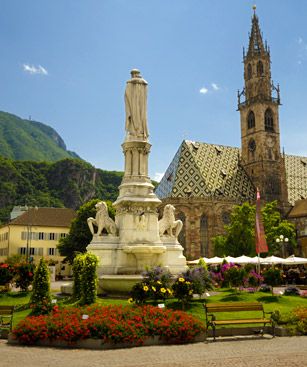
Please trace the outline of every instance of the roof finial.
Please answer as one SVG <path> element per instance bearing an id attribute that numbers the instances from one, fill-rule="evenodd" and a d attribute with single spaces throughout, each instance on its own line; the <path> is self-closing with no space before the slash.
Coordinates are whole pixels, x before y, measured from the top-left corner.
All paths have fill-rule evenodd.
<path id="1" fill-rule="evenodd" d="M 252 9 L 254 10 L 254 16 L 256 12 L 256 5 L 253 5 Z"/>

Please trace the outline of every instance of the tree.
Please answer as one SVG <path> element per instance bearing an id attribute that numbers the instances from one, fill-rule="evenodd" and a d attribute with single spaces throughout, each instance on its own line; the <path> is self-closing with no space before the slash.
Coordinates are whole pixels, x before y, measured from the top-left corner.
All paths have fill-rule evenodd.
<path id="1" fill-rule="evenodd" d="M 41 258 L 38 266 L 35 271 L 34 275 L 33 286 L 33 291 L 30 300 L 30 305 L 32 309 L 32 314 L 37 315 L 42 314 L 46 314 L 50 312 L 52 308 L 51 300 L 50 285 L 50 281 L 49 270 L 45 261 L 43 258 Z"/>
<path id="2" fill-rule="evenodd" d="M 215 255 L 220 256 L 228 255 L 233 256 L 240 256 L 244 254 L 248 256 L 255 256 L 255 206 L 246 202 L 246 203 L 234 207 L 230 220 L 230 224 L 225 226 L 226 234 L 225 236 L 218 236 L 213 239 L 215 251 Z M 295 247 L 296 245 L 296 238 L 294 225 L 287 221 L 282 219 L 280 213 L 277 209 L 277 202 L 273 201 L 266 204 L 261 210 L 267 242 L 269 250 L 269 254 L 275 254 L 281 251 L 275 240 L 281 234 L 288 238 L 290 246 Z"/>
<path id="3" fill-rule="evenodd" d="M 269 254 L 277 254 L 281 252 L 280 244 L 276 243 L 276 239 L 282 234 L 289 239 L 288 246 L 292 248 L 296 246 L 296 237 L 295 226 L 291 223 L 286 220 L 283 220 L 280 213 L 277 209 L 277 201 L 273 201 L 265 205 L 262 210 L 262 214 L 267 242 L 269 247 Z"/>
<path id="4" fill-rule="evenodd" d="M 92 235 L 88 227 L 87 222 L 87 218 L 91 217 L 95 217 L 96 214 L 95 205 L 100 199 L 94 199 L 81 206 L 77 212 L 77 216 L 72 222 L 68 236 L 64 238 L 60 239 L 58 247 L 61 256 L 65 256 L 67 258 L 65 260 L 72 264 L 73 260 L 77 253 L 82 253 L 86 252 L 86 248 L 92 239 Z M 115 211 L 110 201 L 106 201 L 108 208 L 109 216 L 113 219 L 115 215 Z"/>

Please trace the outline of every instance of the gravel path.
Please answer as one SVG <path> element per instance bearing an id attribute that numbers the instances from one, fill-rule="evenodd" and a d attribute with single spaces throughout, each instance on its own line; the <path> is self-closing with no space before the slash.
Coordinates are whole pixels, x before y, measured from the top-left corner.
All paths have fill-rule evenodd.
<path id="1" fill-rule="evenodd" d="M 307 367 L 307 336 L 297 337 L 279 337 L 273 338 L 268 337 L 256 339 L 244 338 L 225 339 L 214 342 L 200 343 L 185 345 L 141 347 L 127 349 L 107 350 L 103 351 L 74 349 L 63 349 L 14 346 L 8 345 L 5 340 L 0 340 L 0 367 L 104 367 L 198 367 L 202 366 L 211 367 L 223 366 L 244 367 Z"/>

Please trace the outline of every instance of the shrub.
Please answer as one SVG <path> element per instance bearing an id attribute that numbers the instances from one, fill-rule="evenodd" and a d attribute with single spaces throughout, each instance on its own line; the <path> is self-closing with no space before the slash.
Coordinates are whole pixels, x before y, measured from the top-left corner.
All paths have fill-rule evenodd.
<path id="1" fill-rule="evenodd" d="M 73 297 L 76 301 L 77 300 L 81 299 L 82 295 L 81 286 L 81 278 L 83 266 L 83 254 L 79 254 L 74 258 L 73 263 L 72 269 L 73 273 Z"/>
<path id="2" fill-rule="evenodd" d="M 0 266 L 0 285 L 6 285 L 12 281 L 14 274 L 13 269 L 9 264 L 5 263 L 1 263 Z"/>
<path id="3" fill-rule="evenodd" d="M 256 287 L 263 282 L 264 278 L 254 270 L 251 270 L 247 275 L 245 279 L 244 280 L 245 286 Z"/>
<path id="4" fill-rule="evenodd" d="M 33 291 L 30 300 L 30 306 L 32 309 L 32 314 L 36 315 L 49 313 L 52 309 L 50 289 L 50 277 L 48 268 L 45 259 L 41 258 L 38 266 L 35 271 L 34 275 L 33 286 Z"/>
<path id="5" fill-rule="evenodd" d="M 229 285 L 231 287 L 239 287 L 243 285 L 243 281 L 246 275 L 246 272 L 244 268 L 230 263 L 231 264 L 224 264 L 226 265 L 230 266 L 223 271 L 223 266 L 222 269 L 223 275 L 225 283 Z"/>
<path id="6" fill-rule="evenodd" d="M 273 292 L 273 287 L 281 284 L 282 280 L 282 275 L 280 270 L 276 268 L 269 268 L 263 272 L 263 276 L 265 283 L 271 286 L 272 288 L 272 294 Z"/>
<path id="7" fill-rule="evenodd" d="M 294 315 L 296 316 L 297 320 L 297 330 L 303 334 L 306 335 L 307 333 L 307 307 L 300 307 L 294 310 Z"/>
<path id="8" fill-rule="evenodd" d="M 300 292 L 298 288 L 294 286 L 290 286 L 286 288 L 284 292 L 284 295 L 298 295 L 299 297 L 300 293 Z"/>
<path id="9" fill-rule="evenodd" d="M 111 306 L 103 307 L 95 305 L 84 308 L 72 308 L 74 307 L 60 309 L 56 306 L 50 315 L 42 316 L 31 316 L 21 321 L 13 330 L 13 336 L 20 342 L 24 344 L 32 344 L 42 340 L 62 340 L 69 343 L 88 338 L 96 338 L 100 339 L 105 343 L 110 343 L 115 344 L 120 343 L 137 344 L 141 345 L 149 337 L 156 336 L 177 342 L 190 342 L 196 336 L 204 332 L 205 328 L 202 322 L 192 316 L 180 311 L 176 311 L 161 309 L 149 305 L 141 307 L 121 306 Z M 82 318 L 84 314 L 88 315 L 88 318 Z"/>
<path id="10" fill-rule="evenodd" d="M 35 267 L 33 263 L 29 263 L 23 262 L 25 263 L 19 263 L 15 264 L 14 268 L 15 276 L 15 281 L 16 287 L 20 287 L 21 291 L 22 291 L 26 292 L 33 281 Z"/>
<path id="11" fill-rule="evenodd" d="M 187 303 L 192 299 L 194 291 L 193 287 L 193 283 L 186 279 L 183 274 L 177 277 L 172 287 L 173 292 L 175 297 L 182 303 L 182 307 L 184 308 Z"/>
<path id="12" fill-rule="evenodd" d="M 269 285 L 263 284 L 262 284 L 259 289 L 260 292 L 271 292 L 271 287 Z"/>
<path id="13" fill-rule="evenodd" d="M 87 254 L 82 255 L 83 259 L 82 264 L 83 264 L 82 268 L 81 277 L 81 303 L 89 305 L 96 301 L 97 293 L 97 271 L 98 259 L 96 255 L 89 253 L 85 253 Z"/>
<path id="14" fill-rule="evenodd" d="M 138 304 L 142 304 L 149 300 L 153 300 L 156 302 L 160 300 L 164 301 L 168 297 L 172 295 L 172 292 L 170 288 L 171 280 L 171 275 L 169 271 L 157 266 L 142 273 L 143 281 L 134 285 L 131 292 L 131 300 Z"/>

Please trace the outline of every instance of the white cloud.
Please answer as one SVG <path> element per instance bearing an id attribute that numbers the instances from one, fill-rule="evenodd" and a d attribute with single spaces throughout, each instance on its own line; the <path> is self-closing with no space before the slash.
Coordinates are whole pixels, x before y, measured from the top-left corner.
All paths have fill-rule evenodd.
<path id="1" fill-rule="evenodd" d="M 202 87 L 199 91 L 199 93 L 204 94 L 208 93 L 208 89 L 204 87 Z"/>
<path id="2" fill-rule="evenodd" d="M 31 74 L 35 74 L 48 75 L 48 71 L 42 66 L 40 65 L 36 66 L 27 64 L 23 64 L 23 70 L 27 73 Z"/>
<path id="3" fill-rule="evenodd" d="M 160 182 L 164 175 L 164 173 L 156 172 L 154 176 L 154 180 L 158 182 Z"/>
<path id="4" fill-rule="evenodd" d="M 216 83 L 211 83 L 211 85 L 214 91 L 218 91 L 220 89 Z"/>

